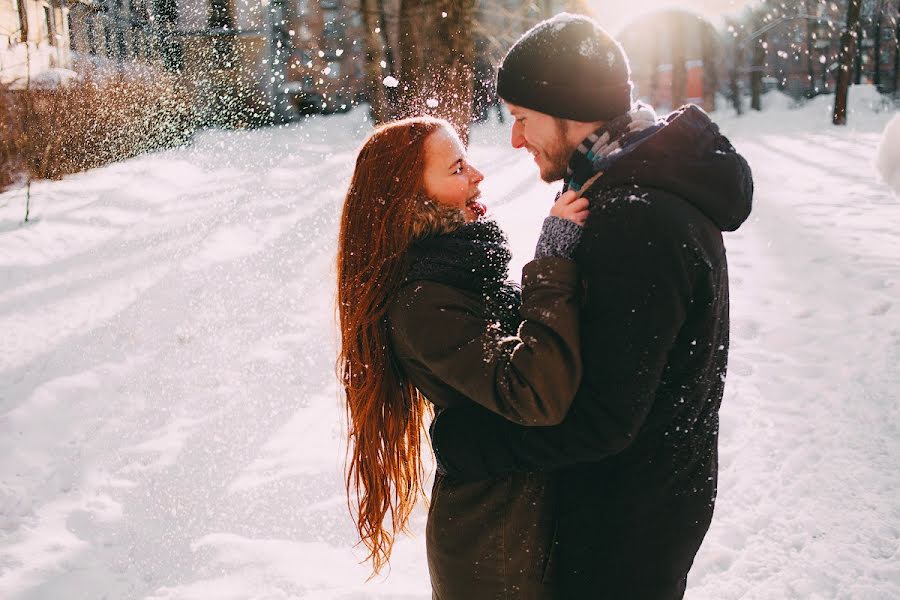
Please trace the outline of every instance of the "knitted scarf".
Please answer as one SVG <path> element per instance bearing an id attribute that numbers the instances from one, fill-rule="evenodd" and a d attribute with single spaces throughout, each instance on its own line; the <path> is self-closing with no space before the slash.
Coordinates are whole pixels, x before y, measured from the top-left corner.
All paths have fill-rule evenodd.
<path id="1" fill-rule="evenodd" d="M 450 232 L 416 241 L 410 249 L 405 281 L 430 280 L 479 294 L 483 297 L 486 318 L 496 321 L 504 332 L 511 335 L 515 334 L 521 321 L 518 309 L 521 303 L 521 292 L 514 283 L 507 281 L 508 271 L 511 255 L 505 234 L 493 220 L 480 219 L 462 225 Z"/>
<path id="2" fill-rule="evenodd" d="M 663 125 L 651 106 L 639 102 L 633 110 L 607 123 L 585 138 L 577 148 L 570 160 L 567 170 L 565 189 L 579 190 L 593 175 L 608 168 L 614 161 L 632 151 Z"/>

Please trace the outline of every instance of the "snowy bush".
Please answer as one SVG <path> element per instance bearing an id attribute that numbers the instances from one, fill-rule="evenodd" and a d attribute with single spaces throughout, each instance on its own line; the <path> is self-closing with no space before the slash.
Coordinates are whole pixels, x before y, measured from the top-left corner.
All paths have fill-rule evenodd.
<path id="1" fill-rule="evenodd" d="M 10 90 L 4 87 L 0 87 L 0 192 L 14 180 L 16 174 L 21 171 L 21 158 L 23 142 L 21 111 L 21 107 Z"/>
<path id="2" fill-rule="evenodd" d="M 877 162 L 878 171 L 881 177 L 893 190 L 896 195 L 900 198 L 900 114 L 897 114 L 886 126 L 878 149 Z"/>
<path id="3" fill-rule="evenodd" d="M 189 140 L 194 130 L 193 108 L 188 96 L 174 75 L 154 70 L 153 74 L 121 72 L 107 75 L 92 71 L 80 73 L 78 78 L 59 86 L 1 91 L 0 111 L 0 185 L 9 184 L 18 168 L 35 179 L 57 179 L 67 174 L 83 171 L 153 150 L 182 144 Z"/>

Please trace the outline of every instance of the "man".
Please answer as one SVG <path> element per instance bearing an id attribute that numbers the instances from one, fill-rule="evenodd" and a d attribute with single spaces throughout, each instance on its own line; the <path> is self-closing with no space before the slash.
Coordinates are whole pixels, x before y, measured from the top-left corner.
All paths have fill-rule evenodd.
<path id="1" fill-rule="evenodd" d="M 683 596 L 690 567 L 711 521 L 716 490 L 718 413 L 725 381 L 729 326 L 728 275 L 721 231 L 735 231 L 750 214 L 753 185 L 748 165 L 700 108 L 689 105 L 658 121 L 647 106 L 632 106 L 629 63 L 621 47 L 589 18 L 563 14 L 535 26 L 511 48 L 498 72 L 498 91 L 514 116 L 511 143 L 532 153 L 544 181 L 565 180 L 564 189 L 579 189 L 599 174 L 584 194 L 592 206 L 576 258 L 585 284 L 581 328 L 585 376 L 572 408 L 560 426 L 522 428 L 473 405 L 443 411 L 432 424 L 432 438 L 440 467 L 449 478 L 470 479 L 497 478 L 516 471 L 553 470 L 558 487 L 557 534 L 548 572 L 565 599 L 669 599 Z"/>

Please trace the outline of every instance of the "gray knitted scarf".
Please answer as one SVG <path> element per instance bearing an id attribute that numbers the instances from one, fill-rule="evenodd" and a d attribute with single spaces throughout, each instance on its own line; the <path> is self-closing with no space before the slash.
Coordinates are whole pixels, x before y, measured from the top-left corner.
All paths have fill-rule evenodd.
<path id="1" fill-rule="evenodd" d="M 660 128 L 662 123 L 651 106 L 639 102 L 631 111 L 607 123 L 586 137 L 576 149 L 571 158 L 567 169 L 565 189 L 579 190 L 593 175 L 608 168 L 614 161 L 632 151 L 653 133 Z"/>

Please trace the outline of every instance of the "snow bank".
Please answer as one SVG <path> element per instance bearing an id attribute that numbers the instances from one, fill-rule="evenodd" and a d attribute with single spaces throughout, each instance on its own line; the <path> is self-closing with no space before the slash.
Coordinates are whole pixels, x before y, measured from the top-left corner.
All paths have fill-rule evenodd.
<path id="1" fill-rule="evenodd" d="M 900 198 L 900 114 L 897 114 L 886 126 L 878 148 L 877 163 L 878 171 L 881 177 L 893 190 L 896 195 Z"/>
<path id="2" fill-rule="evenodd" d="M 832 123 L 834 104 L 834 94 L 824 94 L 808 100 L 795 101 L 784 93 L 774 90 L 761 96 L 763 111 L 750 110 L 749 97 L 742 98 L 744 114 L 737 116 L 729 100 L 720 94 L 717 98 L 717 108 L 712 117 L 721 125 L 728 135 L 782 134 L 792 132 L 823 132 L 835 127 Z M 877 91 L 873 85 L 852 85 L 848 95 L 847 124 L 840 128 L 853 132 L 882 132 L 887 115 L 895 110 L 891 100 Z"/>

